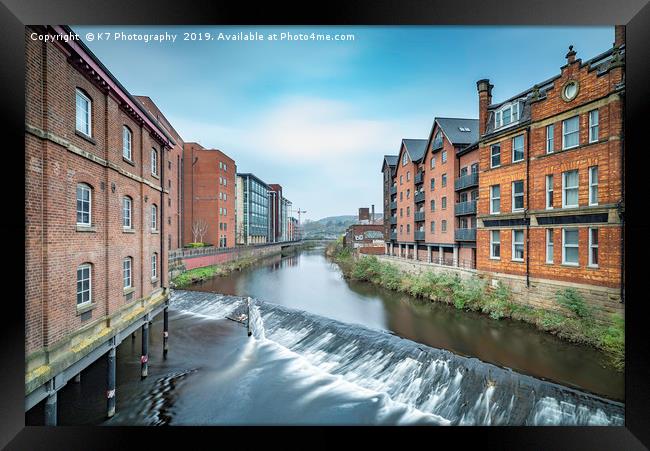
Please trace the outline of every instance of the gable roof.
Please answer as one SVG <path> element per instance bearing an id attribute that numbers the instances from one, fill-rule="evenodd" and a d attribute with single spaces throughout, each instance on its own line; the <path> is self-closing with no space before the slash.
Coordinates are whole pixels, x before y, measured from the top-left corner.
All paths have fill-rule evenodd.
<path id="1" fill-rule="evenodd" d="M 452 144 L 455 145 L 469 144 L 477 140 L 479 136 L 478 130 L 479 126 L 479 119 L 457 118 L 435 118 L 435 122 L 437 122 L 445 135 Z"/>
<path id="2" fill-rule="evenodd" d="M 427 139 L 402 139 L 402 144 L 400 148 L 400 155 L 398 155 L 398 160 L 401 153 L 401 149 L 402 145 L 406 149 L 412 161 L 416 163 L 420 161 L 423 157 L 425 153 L 427 146 Z"/>
<path id="3" fill-rule="evenodd" d="M 398 162 L 398 155 L 384 155 L 384 157 L 382 165 L 382 169 L 381 171 L 383 172 L 385 164 L 386 166 L 387 164 L 392 171 L 390 173 L 394 172 L 394 168 L 395 168 Z"/>

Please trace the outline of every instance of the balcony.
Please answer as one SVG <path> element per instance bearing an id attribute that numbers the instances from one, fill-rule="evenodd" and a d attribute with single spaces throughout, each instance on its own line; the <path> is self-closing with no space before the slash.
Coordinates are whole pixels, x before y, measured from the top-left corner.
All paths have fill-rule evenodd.
<path id="1" fill-rule="evenodd" d="M 472 201 L 462 202 L 455 204 L 455 215 L 458 216 L 473 214 L 476 214 L 476 200 Z"/>
<path id="2" fill-rule="evenodd" d="M 392 201 L 391 203 L 390 201 L 390 209 L 392 210 L 396 210 L 397 208 L 397 203 L 396 201 Z"/>
<path id="3" fill-rule="evenodd" d="M 425 193 L 423 192 L 418 192 L 414 197 L 414 199 L 415 203 L 424 202 L 425 200 Z"/>
<path id="4" fill-rule="evenodd" d="M 422 172 L 418 172 L 415 176 L 414 181 L 415 185 L 421 184 L 423 181 L 423 174 Z"/>
<path id="5" fill-rule="evenodd" d="M 455 240 L 458 241 L 476 241 L 476 229 L 474 228 L 467 228 L 463 229 L 456 229 L 455 232 Z"/>
<path id="6" fill-rule="evenodd" d="M 397 218 L 396 216 L 392 216 L 390 219 L 390 224 L 392 225 L 396 225 L 397 223 Z"/>
<path id="7" fill-rule="evenodd" d="M 425 212 L 423 211 L 422 211 L 415 212 L 414 217 L 414 218 L 416 222 L 420 222 L 425 220 Z"/>
<path id="8" fill-rule="evenodd" d="M 390 234 L 390 239 L 393 240 L 397 240 L 397 234 L 398 233 L 394 232 Z"/>
<path id="9" fill-rule="evenodd" d="M 460 177 L 455 180 L 455 191 L 457 191 L 472 187 L 478 186 L 478 173 L 471 173 Z"/>
<path id="10" fill-rule="evenodd" d="M 390 191 L 390 195 L 395 195 L 397 192 L 397 187 L 398 186 L 395 185 L 391 186 Z"/>
<path id="11" fill-rule="evenodd" d="M 414 239 L 417 241 L 424 241 L 425 239 L 425 232 L 423 231 L 415 231 L 414 234 Z"/>

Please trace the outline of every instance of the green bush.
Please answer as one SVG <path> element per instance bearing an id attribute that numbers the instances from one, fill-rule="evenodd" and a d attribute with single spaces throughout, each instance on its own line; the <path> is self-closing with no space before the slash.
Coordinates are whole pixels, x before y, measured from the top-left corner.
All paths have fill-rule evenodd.
<path id="1" fill-rule="evenodd" d="M 208 246 L 207 245 L 206 243 L 198 242 L 191 242 L 193 243 L 189 243 L 184 246 L 186 248 L 196 248 Z"/>
<path id="2" fill-rule="evenodd" d="M 592 314 L 591 310 L 585 303 L 581 295 L 575 290 L 571 288 L 568 288 L 563 290 L 559 290 L 556 294 L 556 300 L 560 305 L 574 314 L 579 318 L 584 318 L 582 319 L 590 318 Z"/>
<path id="3" fill-rule="evenodd" d="M 601 335 L 600 340 L 600 344 L 602 348 L 610 353 L 612 357 L 612 361 L 615 367 L 622 369 L 624 365 L 625 349 L 625 333 L 624 318 L 619 314 L 615 314 L 613 317 L 612 325 L 608 326 Z"/>

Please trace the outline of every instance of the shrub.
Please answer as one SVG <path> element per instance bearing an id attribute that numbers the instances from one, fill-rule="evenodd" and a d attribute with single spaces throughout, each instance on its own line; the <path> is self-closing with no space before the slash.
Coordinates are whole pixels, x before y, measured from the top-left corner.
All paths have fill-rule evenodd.
<path id="1" fill-rule="evenodd" d="M 186 248 L 196 248 L 203 247 L 207 246 L 206 243 L 198 242 L 191 242 L 193 243 L 189 243 L 184 246 Z"/>
<path id="2" fill-rule="evenodd" d="M 571 288 L 568 288 L 563 290 L 559 290 L 556 294 L 556 300 L 560 305 L 571 312 L 579 318 L 585 319 L 590 318 L 592 313 L 590 308 L 585 303 L 581 295 L 575 290 Z"/>
<path id="3" fill-rule="evenodd" d="M 487 297 L 481 308 L 484 313 L 488 313 L 493 319 L 499 319 L 511 316 L 513 308 L 512 297 L 510 290 L 506 285 L 499 281 L 497 288 L 493 290 Z"/>
<path id="4" fill-rule="evenodd" d="M 622 369 L 624 365 L 625 347 L 625 338 L 624 333 L 625 329 L 624 322 L 624 318 L 619 314 L 615 314 L 613 317 L 613 323 L 604 330 L 600 338 L 600 344 L 602 348 L 610 353 L 612 357 L 612 361 L 615 367 Z"/>

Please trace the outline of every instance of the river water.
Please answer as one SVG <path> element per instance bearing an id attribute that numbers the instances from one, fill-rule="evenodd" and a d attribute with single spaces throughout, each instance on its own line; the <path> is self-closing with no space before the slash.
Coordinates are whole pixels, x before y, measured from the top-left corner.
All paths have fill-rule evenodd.
<path id="1" fill-rule="evenodd" d="M 195 285 L 191 291 L 176 291 L 170 306 L 170 352 L 167 360 L 162 359 L 160 318 L 151 327 L 149 378 L 139 380 L 140 337 L 125 340 L 117 349 L 117 413 L 110 421 L 104 421 L 105 359 L 101 359 L 83 372 L 81 384 L 69 383 L 59 395 L 59 424 L 155 425 L 280 424 L 468 424 L 569 424 L 622 425 L 623 404 L 609 401 L 623 399 L 623 375 L 605 367 L 602 354 L 587 347 L 570 344 L 516 321 L 495 321 L 481 314 L 459 311 L 450 306 L 421 301 L 368 284 L 345 281 L 338 266 L 325 259 L 323 246 L 289 256 L 270 257 L 244 270 Z M 248 312 L 242 296 L 253 296 L 252 323 L 254 335 L 248 338 L 245 326 L 225 318 Z M 27 424 L 41 424 L 41 405 L 27 414 Z"/>

